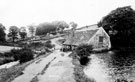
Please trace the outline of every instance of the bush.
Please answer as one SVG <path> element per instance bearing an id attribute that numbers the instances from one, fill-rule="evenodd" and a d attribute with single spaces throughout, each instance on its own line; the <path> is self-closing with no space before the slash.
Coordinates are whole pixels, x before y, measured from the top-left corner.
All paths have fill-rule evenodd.
<path id="1" fill-rule="evenodd" d="M 80 58 L 89 56 L 93 49 L 92 45 L 82 44 L 78 46 L 75 51 L 76 53 Z"/>
<path id="2" fill-rule="evenodd" d="M 76 56 L 73 57 L 78 57 L 81 65 L 87 65 L 89 61 L 88 55 L 89 57 L 90 55 L 91 54 L 93 49 L 92 45 L 82 44 L 78 46 L 75 50 L 76 55 L 75 53 Z"/>
<path id="3" fill-rule="evenodd" d="M 31 49 L 27 48 L 23 48 L 21 49 L 15 49 L 11 50 L 11 53 L 13 53 L 13 56 L 15 61 L 18 60 L 21 62 L 19 63 L 23 63 L 28 61 L 32 59 L 33 59 L 33 53 Z"/>
<path id="4" fill-rule="evenodd" d="M 1 61 L 0 59 L 0 64 L 3 64 L 8 63 L 12 61 L 16 61 L 19 60 L 21 64 L 22 63 L 27 62 L 28 61 L 32 59 L 33 59 L 34 56 L 32 50 L 28 48 L 23 48 L 21 49 L 12 49 L 10 52 L 0 53 Z"/>
<path id="5" fill-rule="evenodd" d="M 19 56 L 20 60 L 20 63 L 23 63 L 33 59 L 34 58 L 33 55 L 32 51 L 29 49 L 25 49 L 21 51 Z"/>
<path id="6" fill-rule="evenodd" d="M 20 55 L 21 49 L 13 49 L 12 48 L 11 53 L 13 53 L 14 60 L 16 61 L 20 59 Z"/>
<path id="7" fill-rule="evenodd" d="M 14 54 L 11 52 L 6 52 L 2 55 L 5 57 L 12 57 Z"/>
<path id="8" fill-rule="evenodd" d="M 79 60 L 81 65 L 87 65 L 90 60 L 88 57 L 81 57 L 83 58 L 79 58 L 81 59 Z"/>

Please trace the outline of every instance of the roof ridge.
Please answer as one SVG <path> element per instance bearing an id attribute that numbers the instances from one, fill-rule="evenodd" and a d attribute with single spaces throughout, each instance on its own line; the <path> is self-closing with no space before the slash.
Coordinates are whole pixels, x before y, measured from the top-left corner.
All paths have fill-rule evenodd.
<path id="1" fill-rule="evenodd" d="M 96 24 L 92 24 L 94 25 L 87 25 L 76 29 L 74 30 L 79 30 L 87 28 L 98 25 Z"/>

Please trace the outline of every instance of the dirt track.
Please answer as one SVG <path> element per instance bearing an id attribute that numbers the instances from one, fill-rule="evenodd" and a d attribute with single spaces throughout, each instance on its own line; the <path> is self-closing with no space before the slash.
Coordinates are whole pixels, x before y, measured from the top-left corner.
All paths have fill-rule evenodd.
<path id="1" fill-rule="evenodd" d="M 73 76 L 73 66 L 71 61 L 72 59 L 67 56 L 72 52 L 64 53 L 64 56 L 63 56 L 60 54 L 64 52 L 60 52 L 59 50 L 53 50 L 55 51 L 48 56 L 44 58 L 42 58 L 38 60 L 31 64 L 27 67 L 25 69 L 23 72 L 24 74 L 14 79 L 12 82 L 75 82 Z M 57 46 L 56 48 L 57 48 L 61 47 L 59 46 L 55 43 L 56 39 L 51 42 Z"/>

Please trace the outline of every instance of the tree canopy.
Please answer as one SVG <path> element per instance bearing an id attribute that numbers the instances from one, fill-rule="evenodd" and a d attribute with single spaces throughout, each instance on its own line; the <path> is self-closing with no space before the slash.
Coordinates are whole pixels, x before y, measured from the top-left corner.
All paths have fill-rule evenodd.
<path id="1" fill-rule="evenodd" d="M 36 35 L 46 35 L 48 33 L 52 32 L 56 32 L 56 26 L 50 23 L 49 23 L 45 22 L 47 23 L 42 23 L 37 26 L 36 31 Z"/>
<path id="2" fill-rule="evenodd" d="M 0 22 L 0 42 L 4 42 L 5 40 L 6 33 L 5 32 L 5 26 L 3 26 Z"/>
<path id="3" fill-rule="evenodd" d="M 79 25 L 78 24 L 74 22 L 70 22 L 70 24 L 72 27 L 72 29 L 77 29 L 75 28 Z"/>
<path id="4" fill-rule="evenodd" d="M 41 23 L 37 26 L 36 31 L 36 35 L 46 35 L 47 33 L 56 34 L 58 33 L 56 32 L 62 33 L 64 29 L 69 27 L 69 25 L 64 21 L 54 21 L 50 23 L 50 22 Z"/>
<path id="5" fill-rule="evenodd" d="M 19 28 L 16 26 L 10 26 L 9 31 L 8 37 L 11 37 L 13 42 L 15 42 L 15 39 L 18 39 L 17 35 L 18 37 Z"/>
<path id="6" fill-rule="evenodd" d="M 64 30 L 64 29 L 69 27 L 69 25 L 64 21 L 54 21 L 51 23 L 55 26 L 56 26 L 58 32 L 60 32 Z"/>
<path id="7" fill-rule="evenodd" d="M 133 10 L 130 6 L 126 6 L 124 7 L 120 7 L 110 12 L 107 16 L 103 17 L 103 19 L 98 23 L 99 27 L 102 26 L 110 36 L 111 38 L 112 47 L 135 47 L 135 36 L 134 38 L 135 34 L 135 10 Z"/>
<path id="8" fill-rule="evenodd" d="M 25 39 L 27 35 L 26 28 L 27 27 L 21 27 L 19 30 L 19 34 L 21 38 L 21 39 Z"/>
<path id="9" fill-rule="evenodd" d="M 31 35 L 31 37 L 33 37 L 35 33 L 36 28 L 34 27 L 37 27 L 33 24 L 27 26 L 30 28 L 28 28 Z"/>

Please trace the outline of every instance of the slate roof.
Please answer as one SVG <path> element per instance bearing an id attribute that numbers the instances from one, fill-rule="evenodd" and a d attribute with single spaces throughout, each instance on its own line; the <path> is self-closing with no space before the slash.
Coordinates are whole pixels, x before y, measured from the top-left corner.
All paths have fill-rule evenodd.
<path id="1" fill-rule="evenodd" d="M 75 30 L 74 34 L 70 34 L 65 43 L 63 44 L 70 45 L 77 45 L 85 43 L 87 43 L 98 30 L 98 28 L 92 28 L 91 30 L 91 27 L 86 27 L 79 29 Z"/>

